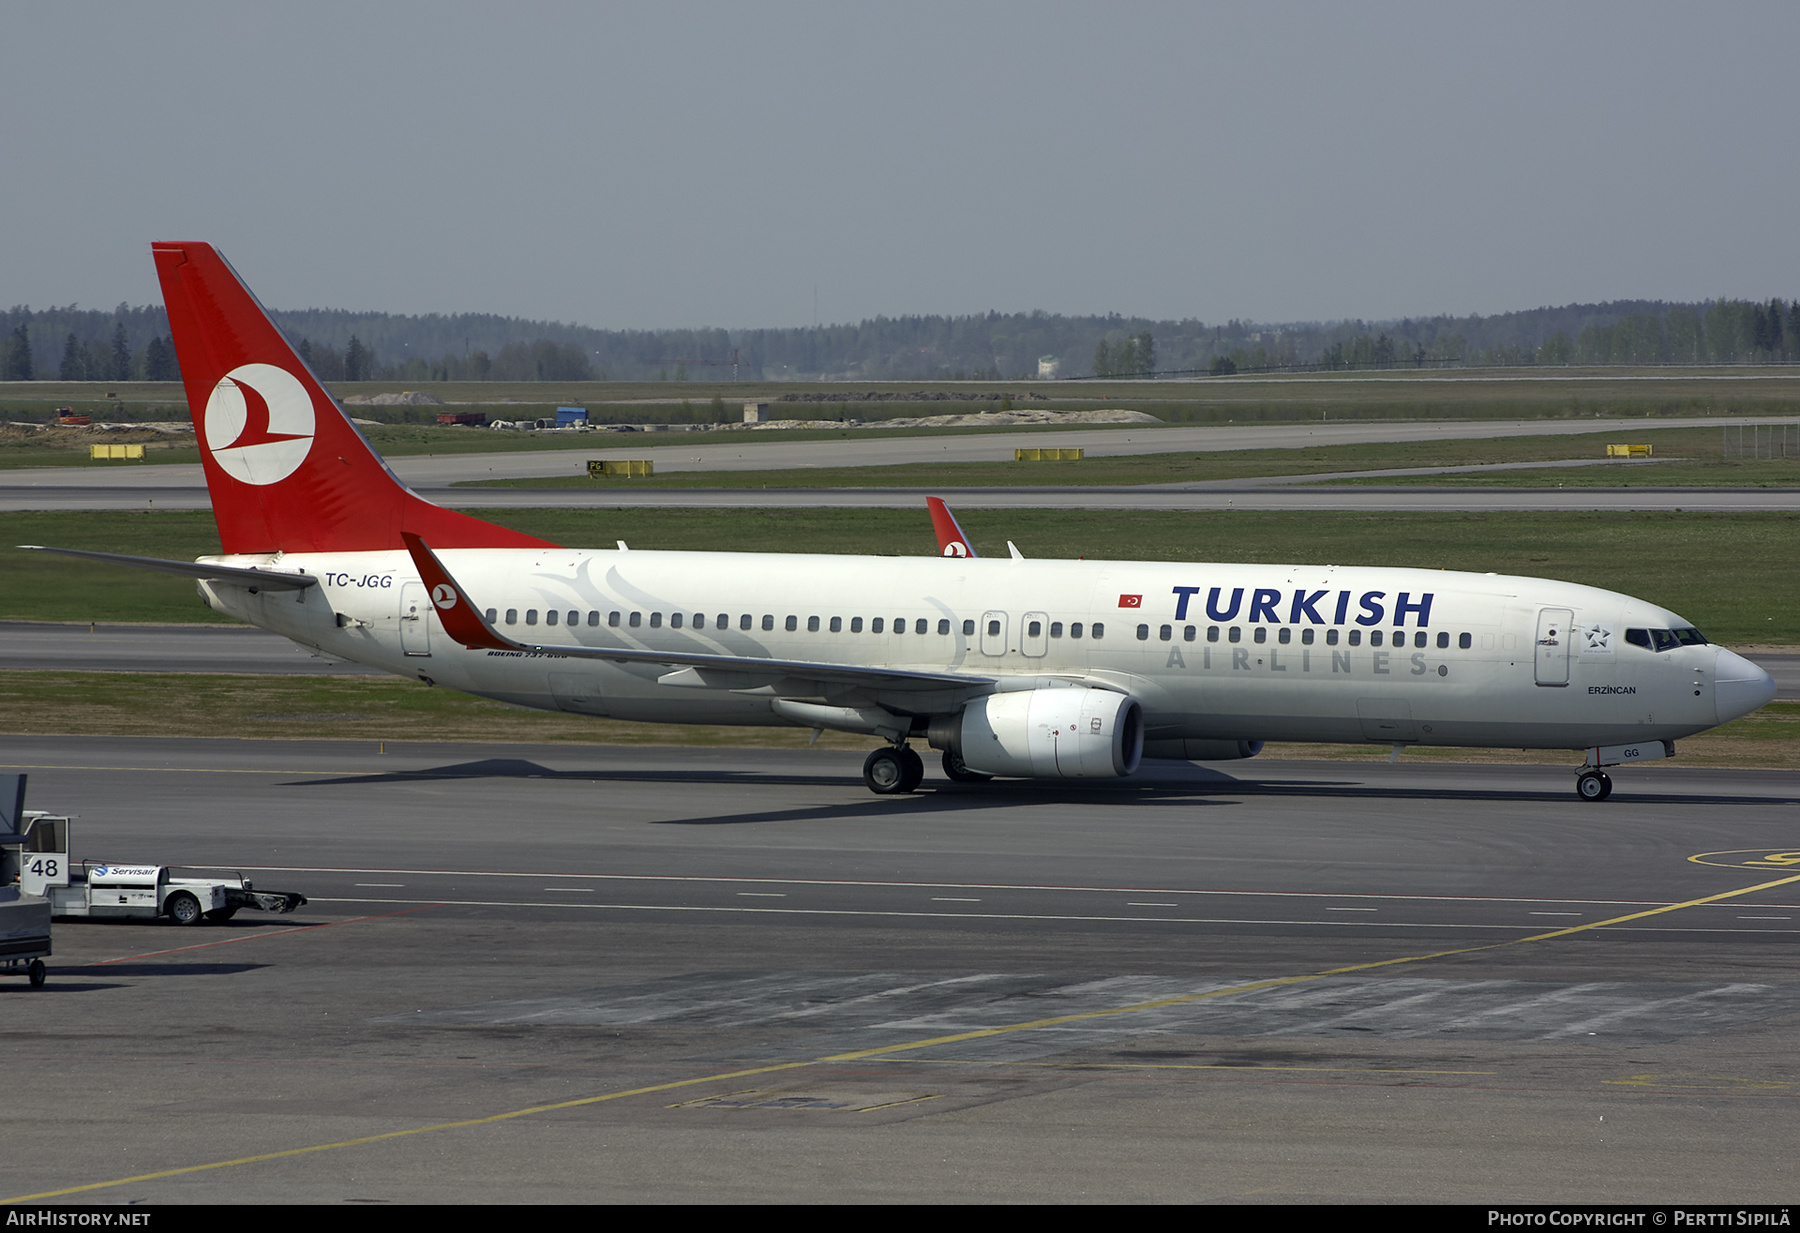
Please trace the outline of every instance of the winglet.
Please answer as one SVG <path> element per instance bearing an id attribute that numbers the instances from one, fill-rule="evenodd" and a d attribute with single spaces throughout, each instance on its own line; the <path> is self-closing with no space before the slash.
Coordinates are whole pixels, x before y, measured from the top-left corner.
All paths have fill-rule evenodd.
<path id="1" fill-rule="evenodd" d="M 402 531 L 401 536 L 428 590 L 432 603 L 445 630 L 451 637 L 469 649 L 518 649 L 518 644 L 512 643 L 494 631 L 419 535 Z"/>
<path id="2" fill-rule="evenodd" d="M 977 556 L 955 518 L 943 500 L 937 497 L 927 497 L 928 506 L 939 543 L 941 556 L 948 557 L 972 558 Z"/>

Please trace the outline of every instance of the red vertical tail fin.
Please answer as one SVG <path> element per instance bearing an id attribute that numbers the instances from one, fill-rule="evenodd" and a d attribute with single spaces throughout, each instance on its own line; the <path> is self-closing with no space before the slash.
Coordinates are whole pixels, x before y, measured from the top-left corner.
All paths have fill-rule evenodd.
<path id="1" fill-rule="evenodd" d="M 205 243 L 157 243 L 153 251 L 222 544 L 226 554 L 401 549 L 403 532 L 418 533 L 440 548 L 545 547 L 546 542 L 437 506 L 416 495 L 397 479 L 289 344 L 227 262 Z"/>
<path id="2" fill-rule="evenodd" d="M 977 555 L 945 502 L 938 497 L 928 497 L 927 501 L 942 556 L 972 558 Z"/>

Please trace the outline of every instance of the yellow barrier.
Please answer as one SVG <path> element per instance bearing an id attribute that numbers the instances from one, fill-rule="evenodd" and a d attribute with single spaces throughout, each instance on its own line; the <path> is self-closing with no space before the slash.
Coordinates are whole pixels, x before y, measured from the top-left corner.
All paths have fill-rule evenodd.
<path id="1" fill-rule="evenodd" d="M 1083 459 L 1084 451 L 1079 448 L 1015 448 L 1015 461 L 1074 461 Z"/>
<path id="2" fill-rule="evenodd" d="M 141 444 L 95 444 L 90 447 L 90 456 L 92 460 L 109 459 L 127 459 L 142 460 L 145 456 L 145 446 Z"/>
<path id="3" fill-rule="evenodd" d="M 1608 444 L 1607 449 L 1607 457 L 1651 457 L 1653 447 L 1648 444 L 1635 445 L 1631 444 Z"/>
<path id="4" fill-rule="evenodd" d="M 621 460 L 613 461 L 589 460 L 587 465 L 590 477 L 599 478 L 610 476 L 648 476 L 653 474 L 653 460 Z"/>

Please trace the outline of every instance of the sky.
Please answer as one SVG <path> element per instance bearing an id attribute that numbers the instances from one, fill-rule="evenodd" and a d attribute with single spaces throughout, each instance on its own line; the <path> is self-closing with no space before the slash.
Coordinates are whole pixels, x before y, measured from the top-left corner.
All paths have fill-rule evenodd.
<path id="1" fill-rule="evenodd" d="M 497 313 L 610 328 L 795 326 L 910 314 L 1024 311 L 1275 322 L 1499 312 L 1598 300 L 1800 297 L 1800 154 L 1795 149 L 1800 3 L 1540 3 L 824 3 L 70 3 L 0 0 L 0 304 L 110 306 L 158 299 L 148 245 L 159 239 L 213 242 L 270 307 Z"/>

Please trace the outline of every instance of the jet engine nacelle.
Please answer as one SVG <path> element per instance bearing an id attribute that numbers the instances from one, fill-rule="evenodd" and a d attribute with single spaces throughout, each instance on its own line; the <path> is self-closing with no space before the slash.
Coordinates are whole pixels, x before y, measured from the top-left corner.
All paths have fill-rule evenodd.
<path id="1" fill-rule="evenodd" d="M 1142 758 L 1144 726 L 1141 704 L 1127 695 L 1090 688 L 1046 688 L 994 694 L 968 704 L 948 732 L 934 723 L 930 741 L 936 747 L 953 746 L 968 770 L 995 776 L 1058 778 L 1118 777 L 1133 774 Z"/>
<path id="2" fill-rule="evenodd" d="M 1265 746 L 1263 741 L 1239 740 L 1176 739 L 1146 742 L 1144 753 L 1148 758 L 1201 761 L 1238 760 L 1257 756 Z"/>

